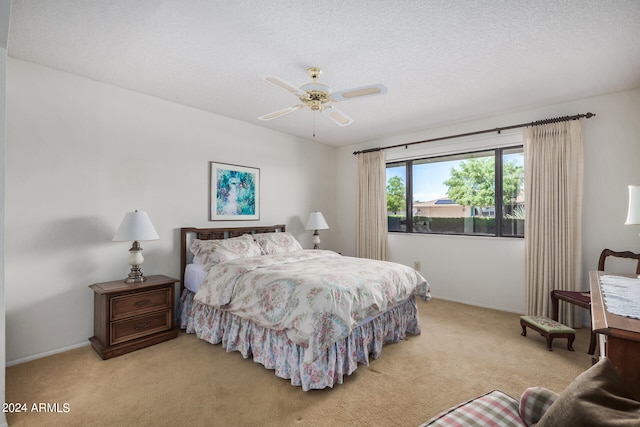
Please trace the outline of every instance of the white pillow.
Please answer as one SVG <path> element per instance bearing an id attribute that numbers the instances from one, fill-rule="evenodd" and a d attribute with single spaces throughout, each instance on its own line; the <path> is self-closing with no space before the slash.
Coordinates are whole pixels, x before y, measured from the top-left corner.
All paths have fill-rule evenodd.
<path id="1" fill-rule="evenodd" d="M 287 232 L 274 232 L 272 233 L 259 233 L 254 235 L 254 240 L 260 245 L 265 255 L 273 255 L 301 250 L 303 249 L 299 242 L 295 238 L 294 236 Z"/>

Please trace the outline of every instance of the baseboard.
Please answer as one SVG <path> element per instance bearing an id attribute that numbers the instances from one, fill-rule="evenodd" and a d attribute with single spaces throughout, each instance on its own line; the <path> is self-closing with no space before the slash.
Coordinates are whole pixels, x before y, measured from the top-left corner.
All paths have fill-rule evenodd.
<path id="1" fill-rule="evenodd" d="M 524 312 L 516 311 L 510 308 L 507 308 L 482 304 L 478 304 L 477 302 L 465 301 L 466 300 L 455 299 L 437 296 L 432 295 L 433 298 L 436 299 L 458 303 L 473 306 L 489 309 L 506 312 L 522 315 L 525 314 Z"/>
<path id="2" fill-rule="evenodd" d="M 46 352 L 14 360 L 6 363 L 6 367 L 9 367 L 45 357 L 56 354 L 79 348 L 90 345 L 89 341 L 69 346 Z M 1 423 L 0 427 L 3 427 Z"/>

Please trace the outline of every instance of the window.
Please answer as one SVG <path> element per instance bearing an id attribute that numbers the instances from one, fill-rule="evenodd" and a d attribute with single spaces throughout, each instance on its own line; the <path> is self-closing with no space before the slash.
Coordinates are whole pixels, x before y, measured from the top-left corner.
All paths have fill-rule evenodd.
<path id="1" fill-rule="evenodd" d="M 524 161 L 523 148 L 519 146 L 460 154 L 416 159 L 388 163 L 386 172 L 387 184 L 387 204 L 389 231 L 394 232 L 478 235 L 495 236 L 524 237 Z"/>

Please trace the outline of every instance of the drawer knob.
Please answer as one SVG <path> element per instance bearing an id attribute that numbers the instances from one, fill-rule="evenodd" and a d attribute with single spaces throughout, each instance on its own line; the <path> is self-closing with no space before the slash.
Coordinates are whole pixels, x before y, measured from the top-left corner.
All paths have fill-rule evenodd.
<path id="1" fill-rule="evenodd" d="M 144 300 L 136 301 L 133 305 L 137 307 L 142 307 L 147 305 L 151 303 L 151 301 L 150 299 L 146 299 Z"/>
<path id="2" fill-rule="evenodd" d="M 148 328 L 150 325 L 150 323 L 148 322 L 143 322 L 145 323 L 140 323 L 135 325 L 134 328 L 136 330 L 140 330 Z"/>

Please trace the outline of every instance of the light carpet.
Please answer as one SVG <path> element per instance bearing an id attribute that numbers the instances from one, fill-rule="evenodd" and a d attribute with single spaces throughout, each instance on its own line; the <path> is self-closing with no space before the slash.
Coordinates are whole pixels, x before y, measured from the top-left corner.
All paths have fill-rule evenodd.
<path id="1" fill-rule="evenodd" d="M 381 356 L 367 367 L 362 365 L 340 385 L 327 389 L 304 392 L 253 361 L 243 359 L 239 353 L 227 353 L 218 345 L 212 345 L 197 339 L 194 335 L 180 334 L 177 339 L 104 361 L 88 346 L 6 368 L 6 402 L 26 404 L 27 412 L 6 414 L 10 427 L 66 426 L 416 426 L 449 407 L 497 388 L 517 399 L 528 386 L 542 386 L 560 392 L 579 374 L 592 365 L 591 357 L 586 353 L 589 342 L 589 329 L 577 330 L 574 353 L 567 350 L 565 339 L 554 339 L 553 352 L 547 351 L 544 338 L 529 329 L 523 338 L 517 314 L 434 299 L 428 302 L 418 301 L 422 334 L 384 347 Z M 46 403 L 54 412 L 31 411 L 34 403 Z"/>

